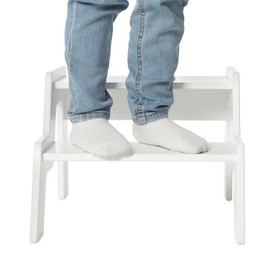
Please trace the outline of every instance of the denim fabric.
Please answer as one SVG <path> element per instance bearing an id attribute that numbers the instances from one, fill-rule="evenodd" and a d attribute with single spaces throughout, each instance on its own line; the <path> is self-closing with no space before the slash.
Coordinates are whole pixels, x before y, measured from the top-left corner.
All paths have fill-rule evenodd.
<path id="1" fill-rule="evenodd" d="M 132 120 L 137 124 L 143 124 L 163 118 L 168 117 L 168 111 L 174 101 L 172 86 L 175 71 L 178 65 L 179 51 L 179 46 L 184 30 L 184 22 L 183 9 L 189 0 L 137 0 L 130 19 L 131 30 L 130 35 L 128 57 L 129 74 L 125 82 L 128 92 L 128 102 Z M 65 58 L 67 66 L 69 81 L 69 88 L 72 96 L 67 113 L 72 123 L 95 118 L 110 118 L 110 111 L 113 101 L 105 87 L 109 63 L 113 28 L 113 23 L 119 13 L 127 8 L 129 4 L 127 0 L 68 0 L 67 7 L 67 16 L 65 28 Z"/>

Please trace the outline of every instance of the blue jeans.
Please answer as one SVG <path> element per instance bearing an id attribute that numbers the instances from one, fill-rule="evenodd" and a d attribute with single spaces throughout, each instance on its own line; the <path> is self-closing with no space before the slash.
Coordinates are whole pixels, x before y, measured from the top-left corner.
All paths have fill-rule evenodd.
<path id="1" fill-rule="evenodd" d="M 179 52 L 179 46 L 184 30 L 184 22 L 183 9 L 189 0 L 137 0 L 130 19 L 131 30 L 129 43 L 128 60 L 129 74 L 125 82 L 128 92 L 128 102 L 132 120 L 137 124 L 142 124 L 168 117 L 168 112 L 174 100 L 172 89 L 174 74 L 178 64 Z M 72 123 L 97 118 L 110 118 L 110 111 L 113 101 L 105 87 L 109 64 L 113 27 L 113 23 L 119 13 L 128 7 L 128 2 L 124 0 L 68 0 L 67 7 L 67 16 L 65 28 L 65 58 L 67 66 L 71 99 L 67 113 Z"/>

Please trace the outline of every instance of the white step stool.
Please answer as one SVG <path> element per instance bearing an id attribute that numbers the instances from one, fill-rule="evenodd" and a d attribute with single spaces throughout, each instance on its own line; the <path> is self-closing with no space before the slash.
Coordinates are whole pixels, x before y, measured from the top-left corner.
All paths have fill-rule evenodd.
<path id="1" fill-rule="evenodd" d="M 208 152 L 200 154 L 188 154 L 173 152 L 163 148 L 137 143 L 131 143 L 135 151 L 133 155 L 121 160 L 128 161 L 182 161 L 225 162 L 225 196 L 227 200 L 232 200 L 232 176 L 234 172 L 234 210 L 235 236 L 237 243 L 244 244 L 245 240 L 245 183 L 244 160 L 244 145 L 240 137 L 239 85 L 239 73 L 231 67 L 227 67 L 226 76 L 184 77 L 176 77 L 173 88 L 175 101 L 169 112 L 169 117 L 174 120 L 225 120 L 225 141 L 220 143 L 209 143 L 210 148 Z M 66 67 L 64 66 L 46 73 L 45 84 L 44 116 L 43 135 L 35 144 L 34 153 L 31 222 L 30 242 L 38 242 L 43 233 L 44 223 L 46 180 L 47 172 L 52 168 L 54 161 L 58 161 L 59 185 L 59 198 L 64 199 L 68 192 L 68 161 L 85 161 L 102 160 L 82 151 L 68 142 L 68 118 L 66 112 L 71 98 L 66 73 Z M 125 87 L 125 77 L 107 77 L 107 88 L 114 101 L 111 111 L 111 119 L 122 120 L 131 120 L 127 99 L 127 91 Z"/>

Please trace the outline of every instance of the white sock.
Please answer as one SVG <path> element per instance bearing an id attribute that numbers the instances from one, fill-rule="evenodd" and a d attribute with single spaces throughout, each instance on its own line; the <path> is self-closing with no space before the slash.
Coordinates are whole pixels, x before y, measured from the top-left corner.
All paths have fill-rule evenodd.
<path id="1" fill-rule="evenodd" d="M 138 125 L 133 122 L 133 134 L 136 140 L 139 142 L 152 145 L 161 146 L 170 150 L 179 152 L 196 154 L 197 153 L 206 152 L 208 149 L 208 143 L 202 138 L 198 136 L 192 132 L 178 125 L 168 118 L 164 118 L 142 125 Z"/>
<path id="2" fill-rule="evenodd" d="M 85 151 L 90 153 L 95 156 L 104 159 L 119 159 L 119 158 L 131 155 L 133 152 L 132 148 L 130 144 L 121 133 L 118 132 L 113 126 L 109 124 L 108 120 L 103 118 L 97 118 L 75 123 L 73 123 L 71 131 L 69 137 L 70 142 Z"/>

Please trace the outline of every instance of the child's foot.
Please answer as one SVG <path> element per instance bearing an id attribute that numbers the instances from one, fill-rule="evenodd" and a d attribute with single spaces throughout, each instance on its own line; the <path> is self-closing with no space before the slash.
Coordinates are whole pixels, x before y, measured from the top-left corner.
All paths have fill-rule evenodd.
<path id="1" fill-rule="evenodd" d="M 133 134 L 136 140 L 139 142 L 152 145 L 161 146 L 170 150 L 179 152 L 195 154 L 208 151 L 208 144 L 205 139 L 198 136 L 190 131 L 185 129 L 178 125 L 168 118 L 164 118 L 142 125 L 138 125 L 133 122 Z"/>
<path id="2" fill-rule="evenodd" d="M 85 151 L 90 153 L 95 156 L 104 159 L 119 159 L 122 157 L 130 156 L 133 152 L 132 148 L 130 144 L 121 133 L 118 132 L 113 126 L 109 124 L 108 120 L 103 118 L 97 118 L 75 123 L 73 123 L 71 131 L 69 137 L 70 142 Z"/>

